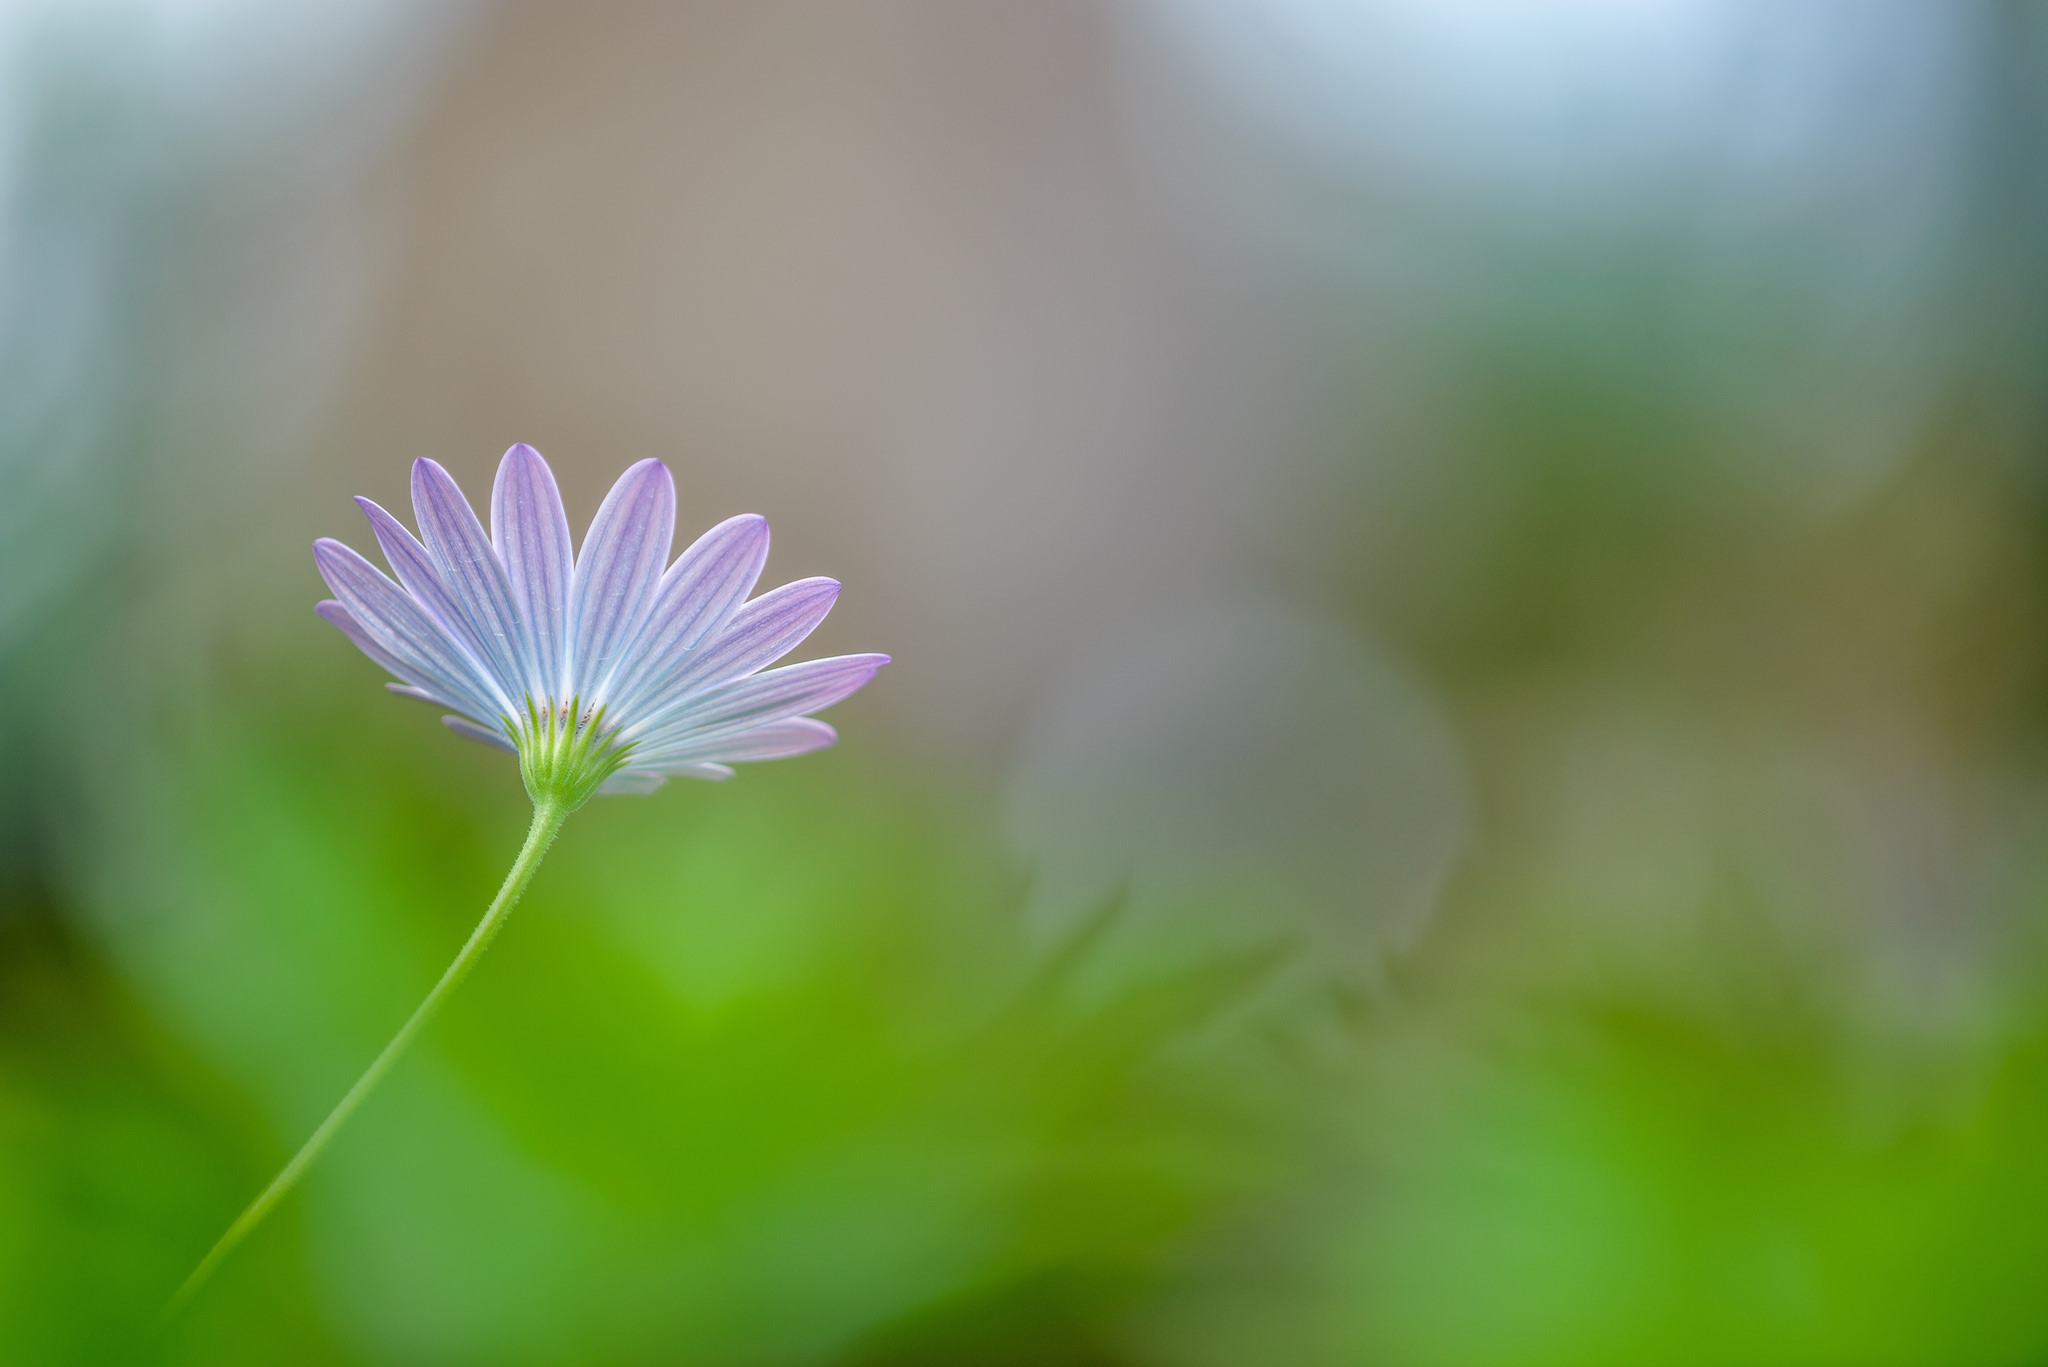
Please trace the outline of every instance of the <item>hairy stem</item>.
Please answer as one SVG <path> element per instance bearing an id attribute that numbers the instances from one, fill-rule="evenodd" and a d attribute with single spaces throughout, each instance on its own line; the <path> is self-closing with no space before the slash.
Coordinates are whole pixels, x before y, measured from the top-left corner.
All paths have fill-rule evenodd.
<path id="1" fill-rule="evenodd" d="M 393 1066 L 472 969 L 510 914 L 571 810 L 559 801 L 537 802 L 529 833 L 501 888 L 462 948 L 412 1015 L 274 1179 L 227 1229 L 168 1302 L 163 1315 L 167 1321 L 177 1316 L 232 1251 L 293 1188 L 339 1130 Z"/>

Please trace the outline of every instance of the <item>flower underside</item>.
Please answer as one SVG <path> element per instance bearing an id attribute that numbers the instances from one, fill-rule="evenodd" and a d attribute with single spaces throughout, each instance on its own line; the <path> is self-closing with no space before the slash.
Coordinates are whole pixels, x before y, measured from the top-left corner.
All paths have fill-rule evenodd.
<path id="1" fill-rule="evenodd" d="M 849 655 L 767 670 L 822 622 L 840 587 L 828 578 L 801 580 L 748 600 L 768 553 L 767 523 L 755 516 L 730 517 L 669 562 L 676 503 L 672 479 L 660 461 L 641 460 L 616 481 L 576 553 L 553 475 L 537 451 L 521 443 L 505 454 L 493 489 L 488 533 L 448 473 L 432 460 L 415 461 L 411 483 L 419 536 L 368 499 L 359 499 L 396 581 L 344 544 L 324 537 L 314 543 L 315 562 L 334 595 L 315 610 L 397 680 L 388 688 L 450 710 L 442 721 L 459 734 L 514 752 L 535 810 L 526 840 L 484 917 L 420 1005 L 301 1147 L 208 1251 L 164 1308 L 168 1323 L 296 1184 L 478 961 L 516 904 L 567 816 L 599 792 L 649 792 L 673 776 L 728 778 L 730 763 L 796 756 L 834 742 L 833 728 L 809 715 L 856 692 L 889 660 L 883 655 Z"/>
<path id="2" fill-rule="evenodd" d="M 554 477 L 539 453 L 521 443 L 506 453 L 493 488 L 488 533 L 448 473 L 432 460 L 415 461 L 411 483 L 419 536 L 367 498 L 359 500 L 395 580 L 343 543 L 324 538 L 314 543 L 315 562 L 335 595 L 317 610 L 396 679 L 393 690 L 447 708 L 446 724 L 461 735 L 516 752 L 533 798 L 579 805 L 595 792 L 650 792 L 671 777 L 726 778 L 734 763 L 790 757 L 834 743 L 834 729 L 811 715 L 861 688 L 889 658 L 878 654 L 838 656 L 768 669 L 822 622 L 841 586 L 823 577 L 799 580 L 749 599 L 768 554 L 766 520 L 746 514 L 715 525 L 670 562 L 676 502 L 672 477 L 659 460 L 642 460 L 620 476 L 575 552 Z"/>
<path id="3" fill-rule="evenodd" d="M 556 805 L 565 813 L 576 810 L 625 764 L 634 746 L 631 741 L 621 741 L 617 727 L 606 727 L 604 707 L 584 710 L 579 700 L 537 702 L 528 695 L 524 717 L 504 716 L 504 724 L 517 749 L 522 779 L 535 805 Z"/>

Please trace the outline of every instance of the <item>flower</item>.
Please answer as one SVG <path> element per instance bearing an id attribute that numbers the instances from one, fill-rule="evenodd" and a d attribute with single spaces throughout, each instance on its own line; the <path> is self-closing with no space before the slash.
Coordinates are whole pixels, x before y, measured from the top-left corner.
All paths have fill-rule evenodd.
<path id="1" fill-rule="evenodd" d="M 758 515 L 736 516 L 710 529 L 669 565 L 675 508 L 673 480 L 660 460 L 643 460 L 625 471 L 608 494 L 573 560 L 569 528 L 553 475 L 537 450 L 520 443 L 506 452 L 493 487 L 489 536 L 448 472 L 429 458 L 414 462 L 411 489 L 420 538 L 370 499 L 358 498 L 397 582 L 338 540 L 315 541 L 315 564 L 335 596 L 315 609 L 398 681 L 386 687 L 451 710 L 442 721 L 459 734 L 515 752 L 533 800 L 573 809 L 594 793 L 649 793 L 673 776 L 725 779 L 732 763 L 796 756 L 835 742 L 834 728 L 807 715 L 842 700 L 868 682 L 889 658 L 878 653 L 833 657 L 762 671 L 800 643 L 825 618 L 841 587 L 832 578 L 806 578 L 747 600 L 766 562 L 770 529 Z"/>

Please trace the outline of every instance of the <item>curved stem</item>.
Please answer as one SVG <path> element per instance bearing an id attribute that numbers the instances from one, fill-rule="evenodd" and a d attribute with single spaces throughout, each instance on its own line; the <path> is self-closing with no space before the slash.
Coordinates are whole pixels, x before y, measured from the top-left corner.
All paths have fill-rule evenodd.
<path id="1" fill-rule="evenodd" d="M 500 890 L 458 954 L 408 1020 L 281 1171 L 230 1226 L 167 1303 L 163 1317 L 169 1321 L 181 1311 L 230 1253 L 292 1189 L 342 1126 L 427 1025 L 441 1005 L 467 975 L 507 919 L 570 811 L 560 802 L 537 803 L 529 833 Z"/>

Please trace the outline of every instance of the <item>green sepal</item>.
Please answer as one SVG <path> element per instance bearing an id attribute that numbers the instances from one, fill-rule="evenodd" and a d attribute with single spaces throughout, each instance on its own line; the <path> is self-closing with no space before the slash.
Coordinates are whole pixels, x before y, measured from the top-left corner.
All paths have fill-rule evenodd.
<path id="1" fill-rule="evenodd" d="M 625 763 L 633 745 L 615 741 L 616 731 L 607 733 L 603 725 L 605 708 L 599 707 L 586 716 L 577 697 L 563 703 L 538 703 L 528 694 L 524 719 L 504 718 L 505 726 L 518 750 L 522 779 L 535 806 L 557 805 L 565 815 L 583 805 L 607 779 Z"/>

